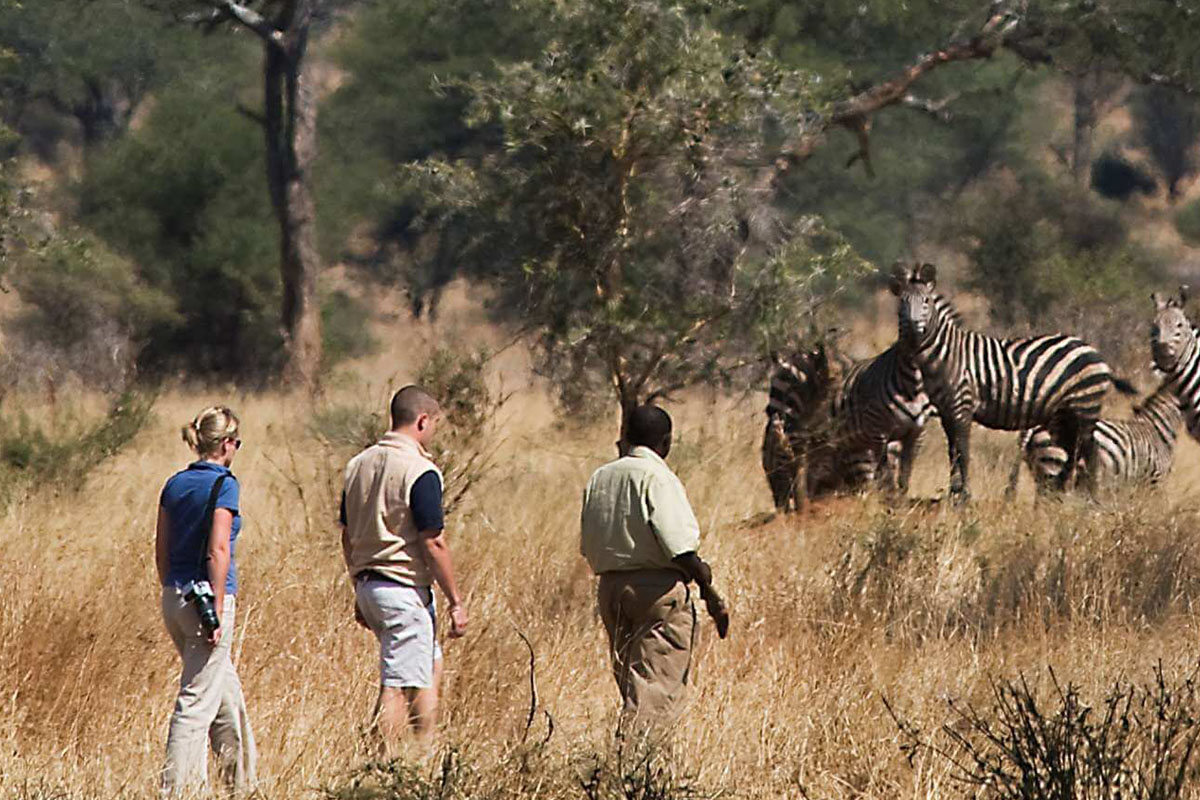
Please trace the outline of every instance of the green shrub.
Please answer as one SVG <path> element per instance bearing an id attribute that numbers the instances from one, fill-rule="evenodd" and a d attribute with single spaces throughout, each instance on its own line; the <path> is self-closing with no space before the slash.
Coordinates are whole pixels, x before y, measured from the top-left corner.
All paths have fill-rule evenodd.
<path id="1" fill-rule="evenodd" d="M 445 419 L 444 426 L 431 449 L 445 477 L 445 504 L 447 513 L 451 512 L 478 481 L 491 471 L 495 445 L 490 435 L 498 412 L 507 399 L 507 395 L 496 393 L 487 386 L 485 370 L 490 355 L 483 350 L 460 354 L 448 348 L 438 348 L 418 373 L 417 382 L 426 387 L 440 402 Z"/>
<path id="2" fill-rule="evenodd" d="M 6 326 L 18 344 L 9 353 L 11 376 L 18 380 L 34 376 L 55 384 L 69 373 L 88 383 L 113 391 L 124 387 L 141 348 L 154 328 L 177 319 L 172 300 L 167 294 L 142 282 L 132 264 L 83 231 L 70 230 L 28 253 L 11 278 L 24 304 L 24 310 Z"/>
<path id="3" fill-rule="evenodd" d="M 99 463 L 118 454 L 142 429 L 150 418 L 155 398 L 153 394 L 141 391 L 127 391 L 115 399 L 102 419 L 91 423 L 80 422 L 69 414 L 61 414 L 47 426 L 36 425 L 25 412 L 11 417 L 0 417 L 0 487 L 6 496 L 19 485 L 42 486 L 49 484 L 64 488 L 79 488 L 88 472 Z"/>
<path id="4" fill-rule="evenodd" d="M 491 470 L 497 443 L 492 435 L 496 416 L 509 396 L 491 390 L 486 381 L 487 353 L 482 351 L 459 354 L 447 348 L 440 348 L 434 352 L 417 373 L 416 382 L 427 388 L 440 403 L 444 419 L 430 450 L 445 479 L 444 502 L 446 513 L 452 513 L 473 486 Z M 359 403 L 328 406 L 315 411 L 310 429 L 313 436 L 326 447 L 330 461 L 341 461 L 377 441 L 388 428 L 388 412 L 386 408 L 372 408 Z"/>
<path id="5" fill-rule="evenodd" d="M 321 309 L 324 365 L 328 368 L 346 360 L 370 354 L 376 350 L 378 343 L 371 334 L 369 313 L 365 305 L 347 293 L 339 290 L 331 293 L 325 298 Z"/>
<path id="6" fill-rule="evenodd" d="M 1187 243 L 1193 245 L 1200 245 L 1200 199 L 1191 202 L 1183 207 L 1175 214 L 1174 221 L 1175 227 Z"/>

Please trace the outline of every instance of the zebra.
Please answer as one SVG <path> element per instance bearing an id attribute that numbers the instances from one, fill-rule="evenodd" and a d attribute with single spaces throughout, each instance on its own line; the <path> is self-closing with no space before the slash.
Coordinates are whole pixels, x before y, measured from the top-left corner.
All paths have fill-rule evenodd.
<path id="1" fill-rule="evenodd" d="M 826 400 L 831 383 L 829 360 L 824 344 L 820 343 L 811 349 L 799 351 L 786 358 L 772 352 L 773 368 L 766 409 L 767 419 L 762 448 L 762 462 L 777 510 L 783 512 L 800 510 L 809 488 L 801 483 L 800 472 L 806 468 L 815 424 L 814 419 L 828 405 Z"/>
<path id="2" fill-rule="evenodd" d="M 1151 295 L 1157 309 L 1151 328 L 1151 349 L 1155 368 L 1161 372 L 1179 400 L 1188 433 L 1194 439 L 1200 440 L 1200 337 L 1184 311 L 1188 296 L 1187 286 L 1181 286 L 1178 297 L 1165 297 L 1157 293 Z"/>
<path id="3" fill-rule="evenodd" d="M 1179 428 L 1183 422 L 1183 411 L 1170 381 L 1164 381 L 1160 387 L 1133 410 L 1133 418 L 1124 420 L 1100 419 L 1095 424 L 1092 448 L 1084 454 L 1083 463 L 1090 484 L 1111 487 L 1123 484 L 1139 484 L 1156 485 L 1169 474 L 1173 463 Z M 1058 478 L 1066 466 L 1067 451 L 1055 443 L 1046 426 L 1039 426 L 1021 433 L 1021 449 L 1024 460 L 1030 468 L 1040 489 Z M 1015 488 L 1015 469 L 1009 485 L 1010 494 Z"/>
<path id="4" fill-rule="evenodd" d="M 972 421 L 993 429 L 1021 430 L 1047 424 L 1053 439 L 1074 455 L 1087 451 L 1103 400 L 1112 385 L 1124 393 L 1136 392 L 1130 384 L 1116 377 L 1094 348 L 1075 337 L 1059 334 L 1004 340 L 963 329 L 951 303 L 936 292 L 936 267 L 926 263 L 909 268 L 895 266 L 889 288 L 898 299 L 899 346 L 920 368 L 927 391 L 939 414 L 948 441 L 951 496 L 961 500 L 969 499 L 969 444 Z M 1074 476 L 1076 456 L 1071 457 L 1057 482 L 1058 488 L 1069 486 Z"/>
<path id="5" fill-rule="evenodd" d="M 789 360 L 776 359 L 776 369 L 772 378 L 767 427 L 764 433 L 763 462 L 778 510 L 785 511 L 802 505 L 801 487 L 809 497 L 843 489 L 855 489 L 886 478 L 887 488 L 906 494 L 923 426 L 934 409 L 923 389 L 919 371 L 893 347 L 873 358 L 852 364 L 840 382 L 832 378 L 824 349 L 795 355 Z M 799 478 L 800 469 L 806 470 L 803 484 Z M 828 391 L 836 382 L 838 391 Z"/>
<path id="6" fill-rule="evenodd" d="M 918 453 L 924 426 L 934 409 L 925 390 L 921 372 L 911 357 L 895 344 L 873 358 L 855 363 L 848 372 L 839 390 L 832 398 L 831 416 L 835 422 L 834 435 L 838 457 L 837 473 L 851 487 L 866 485 L 875 479 L 879 470 L 886 476 L 889 487 L 903 495 L 908 492 L 913 464 Z"/>

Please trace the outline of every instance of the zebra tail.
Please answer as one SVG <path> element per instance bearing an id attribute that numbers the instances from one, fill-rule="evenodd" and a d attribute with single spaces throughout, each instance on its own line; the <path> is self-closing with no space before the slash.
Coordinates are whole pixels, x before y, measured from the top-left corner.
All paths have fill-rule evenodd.
<path id="1" fill-rule="evenodd" d="M 1117 391 L 1126 396 L 1136 396 L 1140 393 L 1135 386 L 1129 381 L 1116 376 L 1112 376 L 1112 382 Z"/>

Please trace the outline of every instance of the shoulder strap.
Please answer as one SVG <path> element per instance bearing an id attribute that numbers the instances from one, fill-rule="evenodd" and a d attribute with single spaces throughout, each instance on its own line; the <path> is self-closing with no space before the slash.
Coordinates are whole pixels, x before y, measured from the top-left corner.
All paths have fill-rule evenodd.
<path id="1" fill-rule="evenodd" d="M 203 544 L 199 551 L 198 568 L 202 575 L 207 556 L 216 505 L 220 491 L 227 478 L 231 477 L 233 473 L 221 473 L 214 482 L 206 505 L 205 514 L 202 524 L 203 538 Z"/>

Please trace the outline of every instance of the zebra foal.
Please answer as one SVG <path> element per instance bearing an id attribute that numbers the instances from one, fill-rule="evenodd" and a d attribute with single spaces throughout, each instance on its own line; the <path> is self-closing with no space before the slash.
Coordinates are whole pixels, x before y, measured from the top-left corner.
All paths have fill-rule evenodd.
<path id="1" fill-rule="evenodd" d="M 929 263 L 910 267 L 895 266 L 889 287 L 898 300 L 899 347 L 920 369 L 926 389 L 941 418 L 947 438 L 951 468 L 950 493 L 958 499 L 969 498 L 970 429 L 973 422 L 995 429 L 1018 431 L 1046 424 L 1054 440 L 1072 454 L 1087 452 L 1105 395 L 1114 384 L 1121 392 L 1134 393 L 1132 386 L 1116 377 L 1094 348 L 1074 337 L 1059 334 L 1012 339 L 992 337 L 961 328 L 959 317 L 947 299 L 936 292 L 936 268 Z M 1069 458 L 1056 484 L 1061 488 L 1069 485 L 1074 474 L 1076 457 Z"/>
<path id="2" fill-rule="evenodd" d="M 1133 410 L 1132 418 L 1124 420 L 1101 419 L 1095 424 L 1092 447 L 1084 454 L 1083 465 L 1091 485 L 1111 488 L 1124 485 L 1156 485 L 1169 474 L 1173 464 L 1179 429 L 1182 425 L 1184 415 L 1177 396 L 1169 382 L 1165 382 Z M 1052 484 L 1066 467 L 1067 451 L 1055 443 L 1046 427 L 1042 426 L 1023 432 L 1021 438 L 1022 455 L 1040 488 Z M 1016 476 L 1015 470 L 1009 485 L 1010 494 L 1015 490 Z"/>

